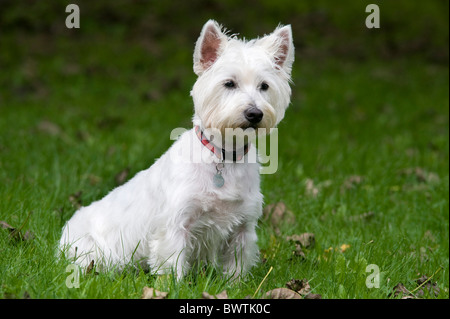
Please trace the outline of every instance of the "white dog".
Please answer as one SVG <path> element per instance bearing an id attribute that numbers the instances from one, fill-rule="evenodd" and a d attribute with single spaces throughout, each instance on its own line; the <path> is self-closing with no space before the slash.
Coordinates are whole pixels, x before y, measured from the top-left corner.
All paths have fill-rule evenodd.
<path id="1" fill-rule="evenodd" d="M 194 51 L 194 72 L 199 76 L 191 93 L 196 108 L 193 120 L 194 128 L 182 134 L 169 150 L 148 169 L 140 172 L 125 184 L 115 189 L 102 199 L 78 210 L 63 228 L 60 249 L 69 259 L 86 268 L 93 260 L 98 269 L 120 269 L 129 263 L 138 262 L 158 274 L 173 272 L 180 279 L 197 261 L 207 261 L 222 270 L 225 274 L 235 277 L 243 275 L 257 262 L 259 254 L 255 229 L 262 212 L 263 197 L 260 191 L 259 163 L 247 159 L 257 157 L 256 150 L 248 141 L 243 147 L 239 147 L 226 136 L 226 129 L 239 129 L 242 133 L 255 132 L 262 135 L 281 121 L 290 102 L 291 89 L 289 85 L 291 69 L 294 58 L 294 48 L 290 26 L 279 27 L 271 34 L 251 41 L 239 40 L 234 36 L 227 36 L 215 21 L 210 20 L 203 27 Z M 201 161 L 196 160 L 198 154 L 202 154 Z M 212 132 L 223 134 L 220 138 Z"/>

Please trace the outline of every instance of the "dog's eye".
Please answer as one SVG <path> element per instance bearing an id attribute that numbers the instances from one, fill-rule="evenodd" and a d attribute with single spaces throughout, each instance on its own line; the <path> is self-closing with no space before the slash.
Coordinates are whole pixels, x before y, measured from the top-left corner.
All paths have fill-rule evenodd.
<path id="1" fill-rule="evenodd" d="M 231 89 L 236 87 L 236 85 L 234 81 L 230 80 L 226 82 L 225 81 L 224 86 L 227 88 Z"/>
<path id="2" fill-rule="evenodd" d="M 261 90 L 263 91 L 267 91 L 269 89 L 269 85 L 265 82 L 263 82 L 260 87 Z"/>

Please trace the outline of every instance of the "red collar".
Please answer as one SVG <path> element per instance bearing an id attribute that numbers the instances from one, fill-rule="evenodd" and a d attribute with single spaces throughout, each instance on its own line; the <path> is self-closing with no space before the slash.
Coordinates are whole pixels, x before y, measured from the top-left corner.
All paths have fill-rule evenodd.
<path id="1" fill-rule="evenodd" d="M 202 131 L 199 126 L 196 125 L 195 128 L 196 135 L 197 135 L 201 143 L 213 153 L 221 160 L 225 160 L 225 158 L 230 157 L 232 158 L 233 162 L 239 161 L 247 154 L 250 147 L 250 143 L 246 144 L 244 147 L 243 152 L 241 151 L 235 152 L 237 151 L 227 152 L 225 149 L 214 146 L 206 137 Z"/>

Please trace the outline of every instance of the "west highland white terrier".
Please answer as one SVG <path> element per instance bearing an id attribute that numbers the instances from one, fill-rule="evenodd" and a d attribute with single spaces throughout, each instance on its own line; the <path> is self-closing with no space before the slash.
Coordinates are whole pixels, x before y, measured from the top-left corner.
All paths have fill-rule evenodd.
<path id="1" fill-rule="evenodd" d="M 204 25 L 195 47 L 193 68 L 198 78 L 191 92 L 194 104 L 193 128 L 183 133 L 167 152 L 149 168 L 136 174 L 131 180 L 113 190 L 102 199 L 78 210 L 63 228 L 59 248 L 66 257 L 84 268 L 94 261 L 97 269 L 122 269 L 125 265 L 138 262 L 144 267 L 158 274 L 173 274 L 180 279 L 197 262 L 206 261 L 234 278 L 244 275 L 258 261 L 259 253 L 255 228 L 262 213 L 263 197 L 260 191 L 260 165 L 257 160 L 257 151 L 248 138 L 239 147 L 235 137 L 227 138 L 227 130 L 232 129 L 244 135 L 252 131 L 261 137 L 281 121 L 290 102 L 291 89 L 289 85 L 294 53 L 291 26 L 279 26 L 269 35 L 248 41 L 226 34 L 217 22 L 210 20 Z"/>

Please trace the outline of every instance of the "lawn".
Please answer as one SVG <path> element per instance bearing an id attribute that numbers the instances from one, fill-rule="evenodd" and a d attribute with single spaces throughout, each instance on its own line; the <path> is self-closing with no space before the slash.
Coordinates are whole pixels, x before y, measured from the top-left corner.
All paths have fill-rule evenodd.
<path id="1" fill-rule="evenodd" d="M 140 298 L 145 285 L 168 293 L 168 298 L 202 298 L 202 293 L 217 294 L 226 289 L 229 298 L 262 297 L 271 289 L 283 287 L 293 279 L 306 279 L 313 294 L 320 294 L 322 298 L 401 298 L 410 293 L 394 294 L 400 283 L 416 298 L 449 298 L 449 85 L 448 62 L 440 63 L 418 56 L 386 58 L 367 57 L 363 59 L 298 55 L 293 70 L 292 103 L 278 129 L 278 169 L 275 174 L 262 176 L 262 190 L 266 206 L 278 203 L 279 218 L 262 218 L 257 231 L 262 260 L 245 280 L 230 283 L 210 267 L 198 268 L 179 282 L 131 268 L 123 273 L 110 272 L 81 274 L 79 289 L 66 286 L 68 261 L 54 258 L 62 227 L 80 205 L 88 205 L 154 162 L 172 144 L 168 134 L 176 127 L 190 128 L 193 107 L 189 92 L 196 79 L 191 69 L 194 38 L 183 39 L 167 30 L 166 37 L 155 43 L 138 37 L 130 39 L 120 25 L 116 28 L 98 29 L 78 35 L 56 30 L 51 33 L 16 31 L 2 34 L 0 61 L 0 221 L 4 222 L 0 228 L 0 298 Z M 315 245 L 302 245 L 288 238 L 306 233 L 314 233 Z M 371 274 L 371 264 L 380 271 L 379 287 L 368 288 L 366 281 Z M 430 280 L 421 286 L 418 280 L 424 275 Z"/>

